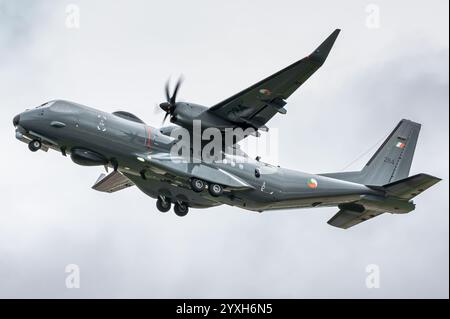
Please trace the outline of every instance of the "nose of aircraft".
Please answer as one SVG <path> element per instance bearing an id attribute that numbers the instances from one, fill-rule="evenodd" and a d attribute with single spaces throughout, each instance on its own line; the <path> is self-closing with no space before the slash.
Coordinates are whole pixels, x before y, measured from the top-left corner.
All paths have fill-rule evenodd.
<path id="1" fill-rule="evenodd" d="M 20 115 L 16 115 L 13 119 L 13 124 L 15 127 L 19 125 L 20 119 Z"/>

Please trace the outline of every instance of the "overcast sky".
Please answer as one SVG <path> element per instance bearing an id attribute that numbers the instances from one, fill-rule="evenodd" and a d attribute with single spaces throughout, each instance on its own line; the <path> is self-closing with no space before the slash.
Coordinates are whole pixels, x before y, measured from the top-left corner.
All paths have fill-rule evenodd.
<path id="1" fill-rule="evenodd" d="M 379 11 L 379 26 L 366 11 L 369 1 L 156 1 L 0 1 L 0 134 L 2 142 L 0 195 L 0 297 L 39 297 L 44 298 L 115 297 L 190 298 L 233 297 L 342 298 L 449 297 L 449 133 L 449 30 L 448 1 L 374 1 Z M 346 231 L 329 226 L 326 222 L 337 210 L 332 208 L 280 211 L 258 214 L 226 206 L 204 210 L 193 210 L 184 218 L 158 213 L 153 200 L 134 187 L 111 195 L 95 192 L 90 188 L 103 169 L 79 167 L 56 152 L 29 152 L 26 145 L 14 139 L 13 115 L 52 99 L 63 98 L 111 112 L 121 109 L 133 112 L 155 127 L 161 123 L 162 114 L 154 112 L 154 105 L 163 100 L 163 86 L 168 77 L 184 74 L 185 82 L 180 93 L 181 99 L 210 106 L 218 102 L 312 52 L 336 28 L 342 28 L 342 32 L 326 64 L 288 100 L 287 115 L 279 115 L 268 124 L 279 131 L 279 161 L 282 166 L 308 172 L 339 171 L 391 131 L 400 119 L 407 118 L 423 124 L 411 173 L 425 172 L 443 178 L 442 182 L 416 198 L 417 210 L 407 215 L 384 215 Z M 77 264 L 81 271 L 81 288 L 66 289 L 66 264 Z M 380 267 L 380 289 L 366 288 L 366 267 L 369 263 Z M 68 28 L 66 8 L 72 2 L 80 12 L 79 28 Z M 359 170 L 372 154 L 368 154 L 347 169 Z"/>

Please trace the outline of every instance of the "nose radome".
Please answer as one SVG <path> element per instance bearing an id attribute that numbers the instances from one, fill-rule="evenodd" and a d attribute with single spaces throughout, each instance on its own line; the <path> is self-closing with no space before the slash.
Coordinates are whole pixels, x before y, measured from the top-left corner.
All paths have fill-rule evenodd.
<path id="1" fill-rule="evenodd" d="M 13 124 L 15 127 L 19 125 L 20 119 L 20 115 L 16 115 L 13 119 Z"/>

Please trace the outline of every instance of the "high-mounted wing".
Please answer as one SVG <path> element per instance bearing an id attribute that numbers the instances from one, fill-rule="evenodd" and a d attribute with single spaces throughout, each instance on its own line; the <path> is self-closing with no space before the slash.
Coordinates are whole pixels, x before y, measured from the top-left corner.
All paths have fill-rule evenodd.
<path id="1" fill-rule="evenodd" d="M 208 111 L 213 114 L 235 124 L 239 127 L 266 130 L 265 124 L 277 113 L 285 114 L 286 99 L 296 90 L 314 73 L 323 65 L 331 49 L 341 30 L 337 29 L 310 55 L 235 95 L 225 100 L 210 108 Z"/>

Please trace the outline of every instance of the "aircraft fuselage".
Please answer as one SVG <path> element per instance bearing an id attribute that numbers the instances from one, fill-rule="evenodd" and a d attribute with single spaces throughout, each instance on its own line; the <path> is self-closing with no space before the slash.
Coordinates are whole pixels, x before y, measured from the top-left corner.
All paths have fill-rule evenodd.
<path id="1" fill-rule="evenodd" d="M 363 195 L 377 193 L 366 186 L 318 175 L 299 172 L 274 166 L 255 160 L 231 154 L 224 154 L 222 161 L 211 163 L 202 162 L 195 164 L 179 163 L 177 169 L 191 171 L 193 165 L 211 169 L 245 182 L 249 187 L 243 190 L 226 192 L 223 196 L 214 198 L 206 192 L 197 193 L 189 189 L 189 184 L 183 176 L 171 176 L 157 167 L 152 167 L 152 163 L 148 159 L 155 155 L 169 154 L 175 138 L 163 134 L 157 129 L 142 123 L 67 101 L 54 101 L 46 105 L 20 114 L 16 129 L 18 138 L 24 141 L 38 137 L 46 146 L 72 156 L 74 160 L 83 160 L 83 154 L 87 154 L 84 165 L 107 165 L 115 168 L 126 176 L 148 195 L 155 198 L 162 194 L 167 198 L 185 201 L 192 207 L 207 207 L 226 204 L 256 211 L 302 207 L 333 206 L 357 200 Z M 89 156 L 89 152 L 96 156 Z"/>

